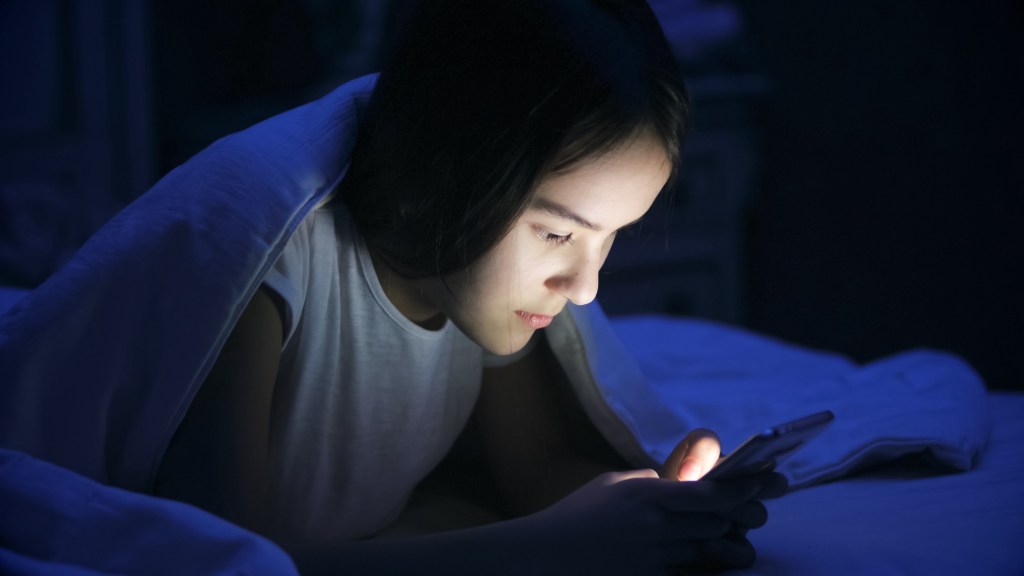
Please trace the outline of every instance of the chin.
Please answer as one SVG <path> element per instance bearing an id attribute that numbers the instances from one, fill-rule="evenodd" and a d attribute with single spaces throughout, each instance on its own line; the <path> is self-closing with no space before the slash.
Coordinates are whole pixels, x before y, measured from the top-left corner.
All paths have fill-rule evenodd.
<path id="1" fill-rule="evenodd" d="M 503 337 L 487 339 L 471 338 L 485 350 L 490 353 L 500 356 L 508 356 L 516 353 L 522 350 L 530 340 L 533 334 L 531 331 L 529 334 L 517 334 L 511 338 L 507 336 Z"/>
<path id="2" fill-rule="evenodd" d="M 497 346 L 481 345 L 489 353 L 499 356 L 510 356 L 522 350 L 526 344 L 526 340 L 525 342 L 507 343 L 501 346 Z"/>
<path id="3" fill-rule="evenodd" d="M 489 353 L 500 356 L 508 356 L 516 353 L 523 349 L 534 335 L 535 331 L 520 323 L 496 321 L 473 321 L 465 316 L 451 315 L 447 317 L 471 340 Z"/>

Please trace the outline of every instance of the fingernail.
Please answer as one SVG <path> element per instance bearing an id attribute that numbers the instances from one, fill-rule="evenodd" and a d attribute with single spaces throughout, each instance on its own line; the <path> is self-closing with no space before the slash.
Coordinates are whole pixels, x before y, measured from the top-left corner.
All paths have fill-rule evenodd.
<path id="1" fill-rule="evenodd" d="M 688 481 L 697 480 L 702 476 L 703 472 L 702 468 L 696 460 L 692 458 L 687 458 L 682 461 L 679 468 L 678 476 L 681 481 Z"/>

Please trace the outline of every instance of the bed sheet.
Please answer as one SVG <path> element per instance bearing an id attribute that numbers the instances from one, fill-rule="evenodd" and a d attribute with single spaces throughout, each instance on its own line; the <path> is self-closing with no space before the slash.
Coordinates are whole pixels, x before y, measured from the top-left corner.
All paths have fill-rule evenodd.
<path id="1" fill-rule="evenodd" d="M 11 307 L 29 292 L 29 290 L 21 288 L 0 285 L 0 317 L 9 308 Z"/>
<path id="2" fill-rule="evenodd" d="M 754 567 L 742 574 L 759 575 L 879 575 L 894 574 L 913 575 L 972 574 L 1021 576 L 1024 572 L 1024 451 L 1024 393 L 993 392 L 989 394 L 994 424 L 992 439 L 971 472 L 938 474 L 934 470 L 909 464 L 891 465 L 839 481 L 796 491 L 769 503 L 769 524 L 750 535 L 760 555 Z"/>

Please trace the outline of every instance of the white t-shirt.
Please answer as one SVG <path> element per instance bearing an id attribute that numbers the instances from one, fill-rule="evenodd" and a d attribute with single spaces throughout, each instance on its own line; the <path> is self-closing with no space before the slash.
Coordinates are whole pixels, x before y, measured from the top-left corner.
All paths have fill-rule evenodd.
<path id="1" fill-rule="evenodd" d="M 395 521 L 414 487 L 447 453 L 470 416 L 479 391 L 484 351 L 449 322 L 437 331 L 426 330 L 404 317 L 383 293 L 364 242 L 345 213 L 321 206 L 303 220 L 264 282 L 285 301 L 285 337 L 271 415 L 271 436 L 273 523 L 280 536 L 290 540 L 334 541 L 369 536 Z"/>

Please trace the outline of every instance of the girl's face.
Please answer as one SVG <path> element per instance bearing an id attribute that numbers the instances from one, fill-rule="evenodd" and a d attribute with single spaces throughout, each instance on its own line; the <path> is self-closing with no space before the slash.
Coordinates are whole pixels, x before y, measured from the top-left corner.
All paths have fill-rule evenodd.
<path id="1" fill-rule="evenodd" d="M 546 327 L 569 301 L 579 305 L 591 302 L 597 294 L 599 271 L 608 254 L 618 230 L 640 219 L 648 210 L 670 175 L 670 164 L 662 146 L 652 137 L 642 137 L 611 153 L 582 164 L 568 172 L 553 175 L 543 180 L 530 204 L 499 243 L 471 267 L 447 277 L 413 281 L 404 293 L 391 296 L 397 307 L 414 321 L 438 320 L 442 314 L 487 351 L 502 355 L 513 354 L 525 345 L 536 330 Z"/>

